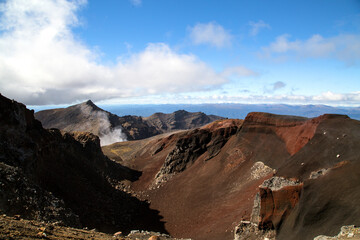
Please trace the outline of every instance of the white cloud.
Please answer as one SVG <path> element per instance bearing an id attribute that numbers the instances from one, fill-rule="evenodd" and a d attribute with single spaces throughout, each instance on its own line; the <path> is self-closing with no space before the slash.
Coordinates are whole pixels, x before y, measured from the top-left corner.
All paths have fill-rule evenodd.
<path id="1" fill-rule="evenodd" d="M 257 21 L 259 22 L 249 22 L 249 24 L 251 27 L 250 34 L 251 36 L 255 36 L 259 33 L 261 29 L 271 29 L 270 25 L 261 20 Z"/>
<path id="2" fill-rule="evenodd" d="M 217 73 L 194 55 L 177 53 L 166 44 L 149 44 L 145 50 L 131 55 L 127 59 L 121 58 L 113 67 L 100 64 L 96 53 L 74 37 L 71 28 L 79 24 L 76 14 L 77 10 L 86 3 L 85 1 L 47 0 L 9 0 L 1 5 L 0 25 L 3 30 L 0 34 L 0 92 L 5 95 L 27 104 L 35 105 L 68 103 L 90 99 L 96 101 L 106 99 L 142 96 L 154 94 L 186 92 L 211 89 L 228 81 L 221 73 Z M 217 44 L 224 44 L 224 39 Z"/>
<path id="3" fill-rule="evenodd" d="M 325 38 L 318 34 L 312 36 L 308 39 L 303 41 L 299 40 L 290 41 L 290 35 L 285 34 L 276 38 L 276 40 L 266 47 L 262 47 L 262 56 L 267 57 L 289 57 L 293 56 L 301 58 L 328 58 L 337 59 L 344 62 L 349 65 L 354 64 L 360 60 L 360 35 L 348 34 L 344 34 L 333 37 Z"/>
<path id="4" fill-rule="evenodd" d="M 206 44 L 220 48 L 229 46 L 231 45 L 232 35 L 220 25 L 218 23 L 214 22 L 209 22 L 211 23 L 199 23 L 194 26 L 195 27 L 189 28 L 190 32 L 190 38 L 195 45 Z"/>
<path id="5" fill-rule="evenodd" d="M 131 3 L 135 6 L 141 6 L 142 2 L 142 0 L 130 0 Z"/>
<path id="6" fill-rule="evenodd" d="M 222 73 L 223 76 L 226 77 L 233 77 L 231 76 L 240 77 L 256 76 L 259 74 L 243 66 L 236 66 L 234 67 L 229 67 L 225 69 Z"/>

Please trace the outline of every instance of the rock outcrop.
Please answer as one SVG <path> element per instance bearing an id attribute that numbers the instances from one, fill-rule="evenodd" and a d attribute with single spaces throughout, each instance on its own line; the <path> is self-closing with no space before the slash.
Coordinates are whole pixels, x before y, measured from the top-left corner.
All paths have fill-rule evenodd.
<path id="1" fill-rule="evenodd" d="M 350 226 L 345 226 L 341 227 L 340 233 L 336 236 L 332 237 L 322 235 L 320 236 L 315 237 L 314 240 L 339 240 L 354 239 L 352 240 L 360 239 L 360 227 L 356 227 L 353 225 L 348 225 Z"/>
<path id="2" fill-rule="evenodd" d="M 266 180 L 259 186 L 259 193 L 256 194 L 252 211 L 250 221 L 241 221 L 240 224 L 235 227 L 234 236 L 234 240 L 251 239 L 255 240 L 266 239 L 275 239 L 276 233 L 280 228 L 282 223 L 290 213 L 297 203 L 298 203 L 303 185 L 298 180 L 288 179 L 281 177 L 273 177 Z"/>
<path id="3" fill-rule="evenodd" d="M 187 133 L 185 137 L 180 137 L 177 141 L 174 149 L 168 154 L 162 167 L 155 177 L 155 184 L 168 180 L 171 176 L 177 173 L 184 171 L 188 167 L 194 163 L 194 161 L 204 154 L 206 155 L 204 160 L 206 161 L 211 159 L 217 155 L 221 150 L 231 136 L 236 133 L 238 127 L 234 125 L 226 128 L 219 128 L 212 131 L 207 128 L 197 129 L 191 131 Z"/>
<path id="4" fill-rule="evenodd" d="M 234 240 L 275 240 L 276 238 L 276 232 L 273 230 L 264 230 L 259 228 L 258 224 L 254 223 L 250 221 L 241 221 L 240 224 L 235 227 L 234 234 Z"/>
<path id="5" fill-rule="evenodd" d="M 262 185 L 259 186 L 260 206 L 260 215 L 259 228 L 264 229 L 280 229 L 281 225 L 285 219 L 290 213 L 291 211 L 299 201 L 301 192 L 302 190 L 303 184 L 296 180 L 292 180 L 279 177 L 273 177 L 269 179 L 264 181 Z"/>

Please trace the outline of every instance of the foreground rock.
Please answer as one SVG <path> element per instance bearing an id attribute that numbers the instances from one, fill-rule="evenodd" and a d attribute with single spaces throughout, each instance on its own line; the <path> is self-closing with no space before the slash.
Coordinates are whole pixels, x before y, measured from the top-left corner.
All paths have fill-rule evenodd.
<path id="1" fill-rule="evenodd" d="M 182 240 L 180 239 L 173 238 L 168 235 L 155 232 L 141 231 L 135 230 L 125 236 L 121 234 L 108 234 L 100 232 L 96 229 L 90 230 L 86 228 L 83 229 L 60 226 L 59 224 L 42 222 L 34 220 L 25 220 L 20 217 L 18 218 L 11 217 L 4 215 L 0 215 L 0 239 L 70 239 L 74 239 L 78 240 L 83 239 L 115 240 L 147 240 L 152 237 L 161 240 Z"/>
<path id="2" fill-rule="evenodd" d="M 349 225 L 351 226 L 345 226 L 341 227 L 341 229 L 340 233 L 336 236 L 332 237 L 324 236 L 319 236 L 313 239 L 316 240 L 339 240 L 352 239 L 356 240 L 360 239 L 360 228 L 353 225 Z"/>
<path id="3" fill-rule="evenodd" d="M 116 189 L 119 183 L 124 180 L 131 181 L 138 179 L 140 173 L 120 165 L 104 156 L 101 150 L 98 137 L 90 133 L 63 133 L 56 129 L 44 130 L 39 121 L 34 119 L 33 112 L 27 109 L 24 105 L 8 99 L 0 95 L 0 212 L 11 216 L 19 214 L 22 218 L 50 222 L 55 222 L 69 226 L 94 228 L 107 232 L 123 231 L 125 233 L 133 229 L 154 230 L 166 233 L 157 211 L 149 209 L 148 203 L 141 201 L 127 193 Z"/>

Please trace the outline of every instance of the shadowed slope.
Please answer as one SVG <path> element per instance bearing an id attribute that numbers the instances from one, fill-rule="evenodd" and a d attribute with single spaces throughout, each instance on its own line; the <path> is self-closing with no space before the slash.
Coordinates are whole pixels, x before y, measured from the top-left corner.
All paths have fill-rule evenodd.
<path id="1" fill-rule="evenodd" d="M 125 179 L 132 181 L 138 179 L 140 173 L 120 165 L 104 156 L 101 150 L 98 137 L 89 133 L 61 133 L 58 129 L 47 130 L 43 129 L 40 122 L 34 119 L 33 112 L 28 110 L 24 105 L 8 99 L 0 95 L 0 176 L 2 184 L 0 191 L 0 211 L 9 214 L 20 214 L 25 218 L 49 221 L 62 221 L 65 225 L 84 226 L 108 232 L 122 231 L 126 232 L 135 229 L 143 229 L 161 231 L 165 231 L 157 211 L 149 209 L 149 205 L 124 192 L 115 189 L 116 184 Z"/>

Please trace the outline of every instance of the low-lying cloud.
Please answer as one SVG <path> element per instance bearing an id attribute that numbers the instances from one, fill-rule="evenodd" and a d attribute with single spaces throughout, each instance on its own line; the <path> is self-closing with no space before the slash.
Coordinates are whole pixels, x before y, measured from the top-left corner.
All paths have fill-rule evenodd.
<path id="1" fill-rule="evenodd" d="M 215 72 L 212 68 L 192 54 L 182 54 L 175 51 L 169 46 L 163 43 L 150 43 L 144 50 L 125 58 L 119 57 L 119 61 L 111 65 L 100 64 L 98 53 L 87 46 L 73 35 L 72 28 L 79 25 L 79 21 L 76 15 L 77 11 L 86 4 L 85 0 L 68 1 L 62 0 L 29 1 L 25 0 L 9 0 L 0 4 L 0 91 L 7 96 L 30 105 L 38 105 L 71 103 L 90 99 L 97 101 L 106 99 L 134 97 L 166 93 L 176 93 L 207 90 L 221 85 L 229 81 L 220 73 Z M 214 42 L 220 46 L 228 42 L 228 38 L 225 33 L 225 39 Z M 216 30 L 222 29 L 216 25 L 211 25 Z"/>
<path id="2" fill-rule="evenodd" d="M 175 103 L 191 104 L 198 103 L 196 104 L 211 103 L 247 103 L 245 104 L 254 103 L 263 103 L 268 104 L 275 103 L 298 104 L 323 104 L 333 106 L 357 106 L 360 101 L 360 91 L 353 92 L 349 93 L 338 93 L 330 91 L 322 92 L 318 94 L 314 95 L 309 95 L 293 94 L 289 93 L 279 94 L 266 88 L 263 94 L 257 94 L 247 90 L 243 90 L 241 94 L 231 95 L 233 94 L 223 94 L 219 93 L 209 94 L 205 96 L 201 95 L 183 95 L 172 96 L 174 104 Z"/>

